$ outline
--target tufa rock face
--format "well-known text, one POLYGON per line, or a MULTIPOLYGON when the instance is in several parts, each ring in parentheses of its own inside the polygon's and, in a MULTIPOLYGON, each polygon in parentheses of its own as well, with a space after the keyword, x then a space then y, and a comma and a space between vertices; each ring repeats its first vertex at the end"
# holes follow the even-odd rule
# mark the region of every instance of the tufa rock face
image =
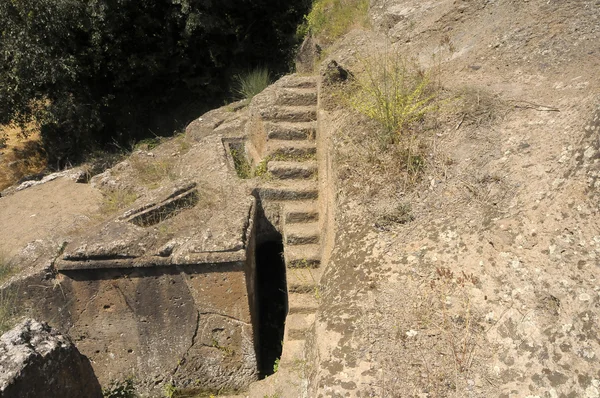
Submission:
POLYGON ((296 71, 299 73, 312 73, 314 69, 315 63, 317 59, 321 53, 321 47, 317 44, 311 35, 306 36, 297 53, 295 59, 296 71))
POLYGON ((76 347, 71 343, 69 339, 51 330, 47 324, 38 322, 32 319, 27 319, 0 337, 0 397, 5 398, 17 397, 24 398, 45 397, 50 398, 55 397, 65 398, 74 397, 102 397, 101 388, 86 357, 80 354, 76 347))

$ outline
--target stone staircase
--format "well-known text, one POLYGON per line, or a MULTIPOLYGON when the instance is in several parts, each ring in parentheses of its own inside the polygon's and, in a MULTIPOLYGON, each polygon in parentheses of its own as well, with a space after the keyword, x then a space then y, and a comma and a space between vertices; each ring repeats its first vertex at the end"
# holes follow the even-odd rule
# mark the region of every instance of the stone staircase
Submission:
POLYGON ((275 106, 262 115, 267 136, 266 155, 269 160, 267 168, 273 178, 258 189, 261 200, 269 204, 278 204, 281 208, 280 225, 283 238, 287 280, 289 309, 286 320, 283 351, 280 361, 280 371, 295 367, 304 361, 304 349, 306 338, 313 323, 318 305, 318 285, 321 275, 321 237, 319 227, 319 211, 318 200, 319 192, 316 153, 317 86, 315 77, 292 76, 278 93, 275 106))

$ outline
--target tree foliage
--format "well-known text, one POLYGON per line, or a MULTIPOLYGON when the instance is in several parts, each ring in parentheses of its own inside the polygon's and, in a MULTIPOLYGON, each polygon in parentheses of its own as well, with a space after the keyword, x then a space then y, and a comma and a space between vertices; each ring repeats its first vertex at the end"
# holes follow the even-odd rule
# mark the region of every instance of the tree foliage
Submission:
POLYGON ((17 122, 23 125, 33 118, 40 122, 43 142, 50 159, 57 166, 77 160, 85 149, 114 142, 122 145, 150 134, 159 134, 174 127, 174 118, 182 124, 189 115, 181 111, 183 104, 194 103, 197 113, 223 100, 231 77, 240 72, 261 65, 266 65, 277 74, 286 70, 296 28, 311 1, 289 2, 281 0, 2 0, 0 6, 0 123, 17 122))

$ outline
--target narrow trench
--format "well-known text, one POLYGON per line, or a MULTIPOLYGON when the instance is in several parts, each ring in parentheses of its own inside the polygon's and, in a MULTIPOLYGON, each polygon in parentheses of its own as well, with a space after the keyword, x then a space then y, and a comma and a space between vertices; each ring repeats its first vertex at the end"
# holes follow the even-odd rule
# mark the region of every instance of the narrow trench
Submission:
POLYGON ((259 335, 258 362, 260 378, 274 374, 274 366, 282 354, 285 320, 288 308, 285 263, 283 257, 283 242, 279 241, 268 241, 258 245, 256 252, 257 285, 259 314, 259 335))

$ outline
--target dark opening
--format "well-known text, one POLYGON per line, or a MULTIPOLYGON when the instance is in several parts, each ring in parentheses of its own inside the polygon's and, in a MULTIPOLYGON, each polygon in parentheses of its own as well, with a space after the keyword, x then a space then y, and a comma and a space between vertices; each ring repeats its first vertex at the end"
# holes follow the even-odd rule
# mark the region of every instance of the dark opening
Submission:
POLYGON ((283 245, 281 241, 268 241, 258 245, 256 252, 257 286, 259 333, 258 364, 261 379, 274 373, 274 365, 281 356, 285 322, 288 307, 285 268, 285 263, 283 257, 283 245))

